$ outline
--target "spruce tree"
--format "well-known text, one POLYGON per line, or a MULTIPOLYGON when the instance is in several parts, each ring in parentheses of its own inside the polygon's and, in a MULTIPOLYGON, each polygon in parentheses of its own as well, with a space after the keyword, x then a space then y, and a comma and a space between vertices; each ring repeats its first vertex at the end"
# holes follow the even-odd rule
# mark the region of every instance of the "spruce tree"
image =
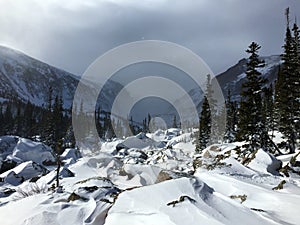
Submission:
POLYGON ((202 108, 199 119, 199 130, 197 135, 196 144, 196 152, 200 153, 200 152, 208 146, 211 142, 212 119, 212 109, 214 101, 213 102, 212 93, 211 82, 210 75, 207 75, 207 82, 205 94, 202 105, 202 108))
POLYGON ((206 92, 206 96, 209 104, 210 112, 210 127, 211 125, 210 139, 212 143, 216 143, 221 139, 223 139, 224 134, 221 134, 217 131, 224 130, 225 130, 225 127, 221 128, 220 126, 224 125, 222 124, 224 123, 220 121, 219 118, 222 118, 221 112, 222 114, 222 108, 220 109, 218 113, 218 108, 216 99, 214 99, 214 91, 212 86, 212 82, 211 75, 209 74, 207 75, 206 92))
POLYGON ((54 125, 53 112, 53 103, 52 105, 53 97, 53 89, 50 85, 48 95, 47 110, 43 117, 43 126, 44 128, 42 136, 42 141, 47 145, 54 149, 55 145, 54 125))
POLYGON ((264 62, 261 60, 259 58, 258 52, 261 47, 256 42, 252 42, 249 47, 246 51, 250 55, 247 63, 246 80, 242 87, 240 108, 239 111, 239 121, 238 128, 237 139, 241 141, 249 141, 249 150, 253 151, 258 148, 263 147, 263 143, 266 136, 266 130, 264 126, 263 120, 262 103, 262 87, 265 81, 261 76, 261 74, 258 70, 258 68, 264 67, 264 62))
POLYGON ((234 141, 236 137, 236 129, 238 121, 237 115, 238 113, 237 102, 232 100, 232 97, 230 89, 228 89, 227 97, 226 102, 226 110, 227 116, 226 121, 225 140, 229 143, 234 141))
POLYGON ((172 127, 175 128, 177 128, 177 119, 175 114, 173 118, 173 123, 172 127))
POLYGON ((211 126, 211 112, 208 100, 206 96, 204 96, 204 99, 202 105, 202 109, 200 114, 199 125, 199 131, 197 140, 196 145, 196 152, 202 152, 200 151, 204 149, 210 144, 211 126))
POLYGON ((270 130, 270 132, 274 130, 274 105, 273 90, 273 86, 271 83, 270 86, 263 89, 263 120, 266 128, 269 133, 270 130))
POLYGON ((298 139, 300 138, 300 31, 298 26, 296 22, 295 22, 292 30, 293 32, 293 40, 292 44, 293 50, 293 62, 294 72, 292 75, 291 81, 293 96, 293 100, 292 104, 294 115, 293 117, 295 125, 295 138, 298 139))
POLYGON ((280 72, 278 76, 275 93, 276 121, 277 129, 283 134, 286 139, 286 144, 290 151, 290 153, 294 153, 296 146, 296 141, 298 137, 299 133, 297 127, 299 124, 299 71, 300 64, 299 57, 299 30, 296 24, 293 26, 294 38, 292 35, 289 24, 289 9, 286 10, 287 24, 286 33, 285 35, 284 52, 282 56, 283 63, 280 72))

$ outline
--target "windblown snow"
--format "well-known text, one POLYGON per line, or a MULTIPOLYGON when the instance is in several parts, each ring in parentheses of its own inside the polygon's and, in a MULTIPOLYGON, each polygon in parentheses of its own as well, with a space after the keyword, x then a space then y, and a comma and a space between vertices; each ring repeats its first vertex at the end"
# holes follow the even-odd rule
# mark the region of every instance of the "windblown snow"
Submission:
POLYGON ((169 130, 129 137, 124 140, 119 139, 100 143, 101 147, 92 153, 84 150, 67 149, 62 156, 64 164, 60 171, 60 181, 62 189, 58 191, 54 189, 56 171, 55 160, 50 148, 38 142, 13 136, 0 137, 1 172, 0 177, 0 218, 3 225, 109 225, 167 225, 226 224, 231 225, 252 224, 299 224, 300 219, 299 212, 300 197, 299 154, 280 156, 276 157, 260 149, 254 153, 251 161, 244 162, 239 153, 243 143, 211 145, 200 154, 195 154, 193 140, 194 132, 183 132, 179 129, 169 129, 169 130))

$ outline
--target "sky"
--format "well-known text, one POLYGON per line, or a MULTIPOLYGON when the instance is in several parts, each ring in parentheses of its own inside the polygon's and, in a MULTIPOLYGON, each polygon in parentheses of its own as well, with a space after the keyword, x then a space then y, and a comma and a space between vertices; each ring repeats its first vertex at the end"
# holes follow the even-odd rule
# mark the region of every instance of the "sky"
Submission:
POLYGON ((223 72, 242 58, 247 57, 245 50, 252 41, 258 42, 262 47, 260 54, 265 55, 281 54, 286 24, 284 13, 285 8, 290 7, 292 23, 296 15, 300 19, 300 0, 165 0, 39 0, 0 0, 0 44, 19 50, 33 57, 77 75, 81 75, 92 62, 107 51, 122 44, 142 40, 160 40, 174 42, 190 49, 201 57, 205 61, 215 74, 223 72))

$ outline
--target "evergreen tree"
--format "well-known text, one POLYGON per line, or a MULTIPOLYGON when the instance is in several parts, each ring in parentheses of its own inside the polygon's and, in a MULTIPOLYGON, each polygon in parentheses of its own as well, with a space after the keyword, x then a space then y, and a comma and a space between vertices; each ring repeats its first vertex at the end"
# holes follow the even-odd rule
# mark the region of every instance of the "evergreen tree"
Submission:
POLYGON ((221 108, 218 113, 218 108, 216 99, 214 99, 214 91, 213 91, 211 75, 209 74, 207 75, 206 90, 206 96, 209 104, 210 112, 210 127, 211 125, 210 139, 212 143, 218 143, 220 139, 223 139, 224 135, 219 133, 220 130, 224 130, 225 127, 220 128, 224 123, 219 120, 220 118, 221 120, 222 116, 221 114, 224 109, 221 108))
POLYGON ((212 94, 213 96, 213 91, 211 85, 211 80, 210 75, 207 75, 207 79, 205 95, 203 100, 201 114, 200 112, 199 125, 199 129, 196 141, 196 152, 200 152, 204 149, 210 144, 212 127, 212 108, 214 113, 214 106, 215 102, 213 99, 212 94))
POLYGON ((63 103, 61 97, 56 96, 54 100, 52 116, 52 120, 54 124, 53 127, 53 139, 56 141, 63 138, 65 134, 65 127, 63 117, 63 103))
POLYGON ((298 26, 297 25, 296 20, 292 29, 293 33, 293 40, 292 44, 293 50, 293 62, 294 72, 292 75, 291 82, 293 95, 293 99, 292 105, 294 114, 293 117, 295 125, 295 138, 298 139, 300 138, 300 31, 298 26))
POLYGON ((264 62, 261 60, 259 58, 258 52, 261 47, 256 43, 252 42, 249 47, 246 51, 250 55, 247 64, 247 72, 246 70, 247 81, 243 84, 243 88, 241 94, 242 99, 241 100, 239 114, 239 120, 237 138, 239 140, 245 140, 249 142, 250 151, 254 151, 256 149, 260 147, 264 147, 263 144, 266 137, 266 130, 264 126, 263 120, 262 103, 262 87, 265 81, 261 76, 261 74, 257 69, 264 66, 264 62))
POLYGON ((24 111, 23 122, 24 126, 23 128, 24 136, 28 138, 32 137, 34 134, 35 121, 34 114, 34 108, 32 104, 28 101, 27 102, 25 106, 24 111))
POLYGON ((147 123, 148 129, 150 127, 151 117, 150 113, 148 113, 148 119, 147 123))
POLYGON ((47 145, 54 149, 55 142, 54 135, 54 127, 53 110, 52 99, 53 101, 53 90, 51 85, 49 88, 48 96, 47 109, 47 110, 43 117, 43 121, 44 125, 43 126, 44 128, 42 136, 42 141, 47 145))
POLYGON ((76 142, 73 129, 72 123, 70 122, 66 132, 66 134, 64 138, 65 144, 66 147, 71 148, 75 148, 76 146, 76 142))
POLYGON ((196 143, 196 152, 202 152, 200 151, 204 149, 210 144, 211 126, 211 113, 210 106, 206 95, 204 98, 202 105, 202 109, 200 114, 199 125, 199 130, 198 137, 196 143))
POLYGON ((6 107, 3 118, 4 122, 3 126, 4 128, 4 133, 6 134, 10 134, 14 133, 12 132, 13 128, 12 130, 13 124, 13 118, 12 114, 13 115, 11 106, 12 106, 11 102, 7 102, 6 107))
POLYGON ((173 118, 173 123, 172 127, 175 128, 177 128, 177 119, 175 114, 173 118))
POLYGON ((263 120, 266 128, 268 132, 274 130, 274 107, 273 90, 273 86, 272 84, 268 87, 264 88, 263 94, 264 92, 263 101, 263 120))
POLYGON ((225 140, 230 143, 234 141, 236 137, 236 129, 238 121, 237 115, 238 113, 237 106, 237 102, 232 100, 231 92, 229 88, 228 90, 226 102, 226 111, 227 115, 225 136, 225 140))
POLYGON ((98 132, 99 136, 99 137, 103 137, 104 133, 103 135, 103 128, 101 122, 102 124, 101 117, 101 109, 99 105, 98 108, 96 112, 96 119, 95 117, 96 123, 96 128, 98 132))
POLYGON ((16 135, 22 136, 22 131, 23 123, 22 123, 23 121, 21 113, 21 102, 17 102, 16 105, 17 103, 17 110, 16 115, 14 120, 14 124, 13 133, 16 135))
POLYGON ((284 52, 282 56, 283 63, 277 80, 276 87, 275 101, 276 113, 276 124, 279 131, 283 133, 284 136, 287 140, 287 146, 292 154, 295 152, 297 136, 299 135, 299 130, 297 133, 297 127, 299 123, 299 70, 300 66, 299 57, 299 30, 296 23, 293 28, 294 36, 293 38, 289 25, 289 9, 286 10, 287 24, 286 33, 285 37, 284 52))
MULTIPOLYGON (((2 103, 0 106, 0 124, 4 124, 4 120, 3 109, 2 103)), ((4 127, 2 126, 0 126, 0 135, 3 135, 4 133, 4 127)))

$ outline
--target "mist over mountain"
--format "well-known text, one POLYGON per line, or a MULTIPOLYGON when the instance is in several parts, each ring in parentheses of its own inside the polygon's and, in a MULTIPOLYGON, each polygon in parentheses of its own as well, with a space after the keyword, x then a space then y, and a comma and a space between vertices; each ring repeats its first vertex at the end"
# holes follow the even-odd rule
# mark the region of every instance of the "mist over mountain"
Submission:
MULTIPOLYGON (((23 53, 6 47, 0 46, 0 97, 2 102, 7 100, 18 99, 26 102, 28 101, 38 106, 45 107, 48 98, 49 88, 52 85, 54 95, 62 95, 65 109, 70 108, 72 104, 73 99, 80 77, 49 65, 40 61, 30 57, 23 53)), ((163 64, 158 65, 150 64, 133 65, 123 69, 115 74, 105 85, 98 98, 98 102, 103 110, 110 111, 115 98, 126 83, 130 83, 137 75, 160 75, 176 82, 183 87, 190 96, 199 112, 201 107, 203 92, 200 88, 195 88, 195 85, 189 76, 178 70, 163 64), (121 84, 116 80, 120 80, 121 84)), ((135 121, 142 121, 145 116, 149 113, 155 116, 162 117, 168 124, 172 123, 174 115, 178 115, 174 107, 167 102, 156 97, 147 97, 147 98, 137 103, 128 115, 133 117, 135 121)), ((246 59, 242 59, 237 63, 224 72, 216 76, 225 97, 227 92, 230 88, 234 99, 239 100, 242 85, 246 79, 246 59)), ((267 85, 274 82, 276 78, 281 60, 279 55, 261 57, 265 62, 265 67, 259 70, 267 80, 267 85)), ((86 96, 81 96, 84 103, 88 97, 88 91, 95 91, 87 81, 87 91, 86 96)), ((183 99, 179 99, 172 104, 177 104, 183 99)), ((131 101, 129 96, 128 101, 131 101)))

